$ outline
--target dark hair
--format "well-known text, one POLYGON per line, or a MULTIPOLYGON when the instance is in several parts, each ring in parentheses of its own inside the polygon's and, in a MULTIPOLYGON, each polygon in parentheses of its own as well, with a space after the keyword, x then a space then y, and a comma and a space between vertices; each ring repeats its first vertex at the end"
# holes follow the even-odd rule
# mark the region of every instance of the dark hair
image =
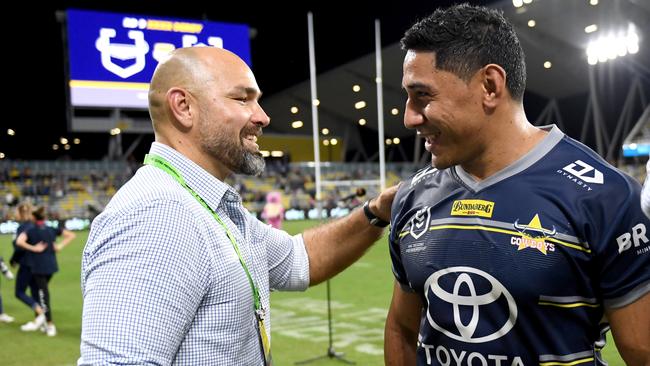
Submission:
POLYGON ((33 211, 32 210, 32 214, 36 220, 45 220, 45 208, 44 206, 40 206, 33 211))
POLYGON ((405 34, 401 41, 402 50, 431 51, 435 53, 436 67, 454 74, 467 82, 477 70, 486 65, 492 63, 500 65, 506 71, 506 85, 513 99, 522 101, 526 80, 525 56, 513 27, 504 17, 502 11, 479 6, 473 6, 466 3, 443 9, 438 9, 432 14, 414 24, 405 34))

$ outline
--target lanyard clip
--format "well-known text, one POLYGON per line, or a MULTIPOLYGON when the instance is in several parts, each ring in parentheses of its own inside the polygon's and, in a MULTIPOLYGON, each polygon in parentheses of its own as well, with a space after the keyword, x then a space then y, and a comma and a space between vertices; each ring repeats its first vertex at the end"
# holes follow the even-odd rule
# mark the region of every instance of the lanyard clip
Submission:
POLYGON ((265 318, 265 313, 266 313, 264 308, 260 308, 260 309, 255 310, 255 315, 258 321, 263 321, 265 318))

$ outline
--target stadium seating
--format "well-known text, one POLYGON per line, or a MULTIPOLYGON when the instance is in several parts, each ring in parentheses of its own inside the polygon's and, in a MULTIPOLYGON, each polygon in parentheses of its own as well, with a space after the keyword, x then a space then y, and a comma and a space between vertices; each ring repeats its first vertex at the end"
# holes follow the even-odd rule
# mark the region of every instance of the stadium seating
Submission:
MULTIPOLYGON (((20 201, 28 200, 37 205, 46 205, 52 218, 66 219, 74 217, 92 219, 99 213, 122 184, 127 181, 139 166, 133 166, 121 161, 23 161, 1 160, 0 165, 0 197, 2 201, 0 208, 0 221, 12 218, 14 206, 20 201)), ((315 168, 311 163, 294 163, 287 166, 269 165, 265 173, 259 177, 241 176, 234 175, 226 181, 240 192, 245 206, 250 211, 257 214, 263 209, 266 193, 277 190, 282 193, 282 202, 286 209, 292 208, 306 211, 316 206, 315 168)), ((350 195, 359 187, 366 189, 368 198, 378 193, 379 168, 377 163, 323 163, 321 170, 323 207, 330 209, 336 207, 342 197, 350 195)), ((392 185, 416 171, 420 167, 407 163, 388 163, 386 177, 387 185, 392 185)))

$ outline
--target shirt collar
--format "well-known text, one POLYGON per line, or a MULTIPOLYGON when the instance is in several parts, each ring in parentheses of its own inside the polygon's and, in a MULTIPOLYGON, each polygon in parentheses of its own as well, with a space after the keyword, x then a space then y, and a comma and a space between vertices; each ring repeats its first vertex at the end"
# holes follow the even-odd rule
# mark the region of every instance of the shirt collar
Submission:
POLYGON ((190 187, 215 211, 223 199, 232 202, 241 202, 241 197, 231 186, 215 177, 197 164, 169 146, 158 142, 153 142, 149 153, 157 155, 165 159, 180 173, 187 184, 190 187))

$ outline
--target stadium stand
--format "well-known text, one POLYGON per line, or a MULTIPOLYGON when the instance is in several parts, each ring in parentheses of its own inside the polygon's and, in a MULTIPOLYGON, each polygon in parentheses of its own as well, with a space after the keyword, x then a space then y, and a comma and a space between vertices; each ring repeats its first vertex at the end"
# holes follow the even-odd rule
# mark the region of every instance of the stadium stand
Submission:
MULTIPOLYGON (((13 215, 13 208, 18 202, 29 200, 36 205, 47 205, 51 218, 62 219, 77 218, 92 219, 99 213, 122 184, 128 180, 139 166, 120 161, 23 161, 1 160, 0 165, 0 196, 2 200, 0 207, 0 221, 10 220, 13 215)), ((313 164, 303 163, 292 163, 285 166, 269 164, 264 175, 259 177, 241 176, 232 176, 227 181, 240 192, 245 205, 252 213, 259 214, 263 208, 266 193, 275 190, 283 193, 282 202, 285 208, 307 211, 316 207, 314 169, 313 164)), ((322 208, 329 210, 337 207, 341 198, 350 195, 359 187, 366 189, 368 196, 376 195, 379 189, 378 184, 379 171, 376 163, 324 163, 322 169, 324 182, 323 187, 322 208)), ((387 168, 387 185, 395 184, 408 176, 418 169, 417 165, 410 163, 388 163, 387 168)))

